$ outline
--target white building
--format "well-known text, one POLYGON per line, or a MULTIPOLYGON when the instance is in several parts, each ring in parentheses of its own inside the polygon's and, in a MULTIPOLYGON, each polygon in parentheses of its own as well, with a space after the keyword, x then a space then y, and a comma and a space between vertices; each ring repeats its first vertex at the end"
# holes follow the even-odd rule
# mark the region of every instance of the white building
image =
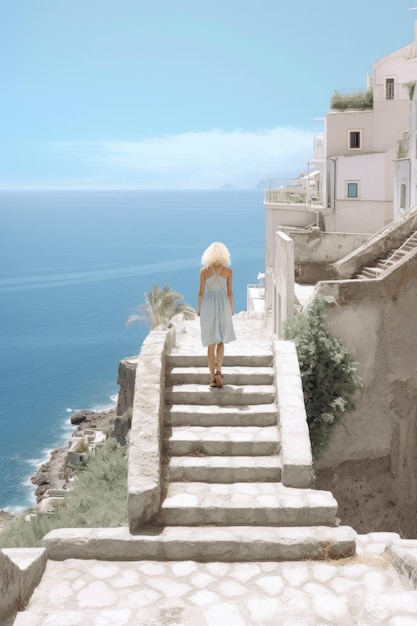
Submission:
MULTIPOLYGON (((417 78, 417 34, 413 42, 374 63, 372 77, 368 77, 368 87, 372 94, 372 108, 361 110, 355 109, 333 110, 326 115, 324 139, 326 154, 326 177, 325 222, 326 230, 340 232, 375 232, 391 221, 396 215, 397 198, 394 192, 394 177, 398 140, 408 136, 410 112, 410 88, 417 78)), ((406 195, 403 188, 403 205, 406 195)))
POLYGON ((367 76, 367 88, 362 91, 346 93, 336 92, 332 99, 332 109, 324 118, 324 134, 315 137, 313 158, 308 168, 315 171, 314 191, 311 187, 309 175, 306 180, 301 177, 287 185, 271 182, 265 196, 267 229, 272 228, 271 237, 279 225, 305 227, 315 223, 328 231, 374 233, 416 202, 416 181, 411 191, 411 174, 413 166, 409 140, 410 132, 414 132, 412 146, 415 154, 417 147, 415 140, 416 116, 410 121, 410 93, 417 78, 417 22, 413 42, 374 63, 372 76, 367 76), (303 193, 298 189, 303 185, 303 193))

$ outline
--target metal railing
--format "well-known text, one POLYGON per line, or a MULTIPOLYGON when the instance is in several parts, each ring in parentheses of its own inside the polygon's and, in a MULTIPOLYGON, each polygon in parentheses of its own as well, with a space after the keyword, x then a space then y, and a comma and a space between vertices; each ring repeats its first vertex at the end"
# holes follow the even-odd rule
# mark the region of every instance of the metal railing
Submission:
POLYGON ((381 101, 399 101, 410 100, 410 96, 409 91, 405 83, 392 83, 388 85, 384 84, 380 84, 374 85, 373 94, 374 92, 374 100, 381 101))
POLYGON ((297 205, 311 207, 322 207, 322 201, 320 194, 317 188, 316 180, 304 177, 295 179, 269 179, 265 191, 264 202, 267 204, 274 204, 297 205))

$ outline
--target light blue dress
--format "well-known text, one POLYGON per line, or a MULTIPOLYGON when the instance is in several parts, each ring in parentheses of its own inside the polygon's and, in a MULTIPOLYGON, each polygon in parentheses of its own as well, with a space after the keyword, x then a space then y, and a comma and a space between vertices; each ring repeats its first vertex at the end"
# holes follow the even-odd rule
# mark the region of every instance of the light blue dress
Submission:
POLYGON ((233 325, 231 306, 227 293, 227 280, 216 272, 212 266, 212 275, 205 280, 205 291, 201 305, 200 316, 201 337, 202 345, 206 346, 217 343, 235 341, 236 337, 233 325))

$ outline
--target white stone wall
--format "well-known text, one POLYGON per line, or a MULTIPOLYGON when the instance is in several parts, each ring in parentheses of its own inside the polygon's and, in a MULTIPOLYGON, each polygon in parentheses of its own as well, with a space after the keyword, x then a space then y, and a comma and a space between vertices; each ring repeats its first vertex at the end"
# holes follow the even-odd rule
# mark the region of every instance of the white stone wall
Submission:
POLYGON ((280 339, 282 335, 282 327, 285 321, 292 318, 294 314, 294 249, 292 239, 282 232, 278 231, 275 235, 274 251, 272 273, 268 272, 268 279, 266 282, 267 298, 266 296, 267 305, 269 303, 272 310, 273 330, 274 334, 280 339))
POLYGON ((306 263, 313 264, 334 263, 355 250, 369 239, 369 234, 342 232, 344 233, 332 232, 326 232, 316 228, 312 228, 307 231, 296 231, 288 227, 281 230, 290 237, 294 243, 294 258, 296 264, 306 263))
POLYGON ((384 227, 392 218, 393 178, 393 168, 392 161, 394 157, 394 151, 389 151, 376 154, 355 153, 350 156, 342 156, 336 157, 336 187, 334 195, 334 211, 324 213, 326 231, 356 233, 374 233, 384 227), (347 182, 358 182, 358 199, 347 198, 347 182))

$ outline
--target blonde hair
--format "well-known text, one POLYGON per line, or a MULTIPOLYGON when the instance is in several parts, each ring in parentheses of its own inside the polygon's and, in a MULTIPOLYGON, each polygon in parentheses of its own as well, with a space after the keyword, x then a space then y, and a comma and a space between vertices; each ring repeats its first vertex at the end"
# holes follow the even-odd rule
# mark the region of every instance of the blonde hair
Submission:
POLYGON ((231 259, 230 254, 227 248, 223 243, 219 242, 213 242, 204 252, 202 256, 201 262, 203 266, 208 267, 215 265, 230 265, 231 259))

